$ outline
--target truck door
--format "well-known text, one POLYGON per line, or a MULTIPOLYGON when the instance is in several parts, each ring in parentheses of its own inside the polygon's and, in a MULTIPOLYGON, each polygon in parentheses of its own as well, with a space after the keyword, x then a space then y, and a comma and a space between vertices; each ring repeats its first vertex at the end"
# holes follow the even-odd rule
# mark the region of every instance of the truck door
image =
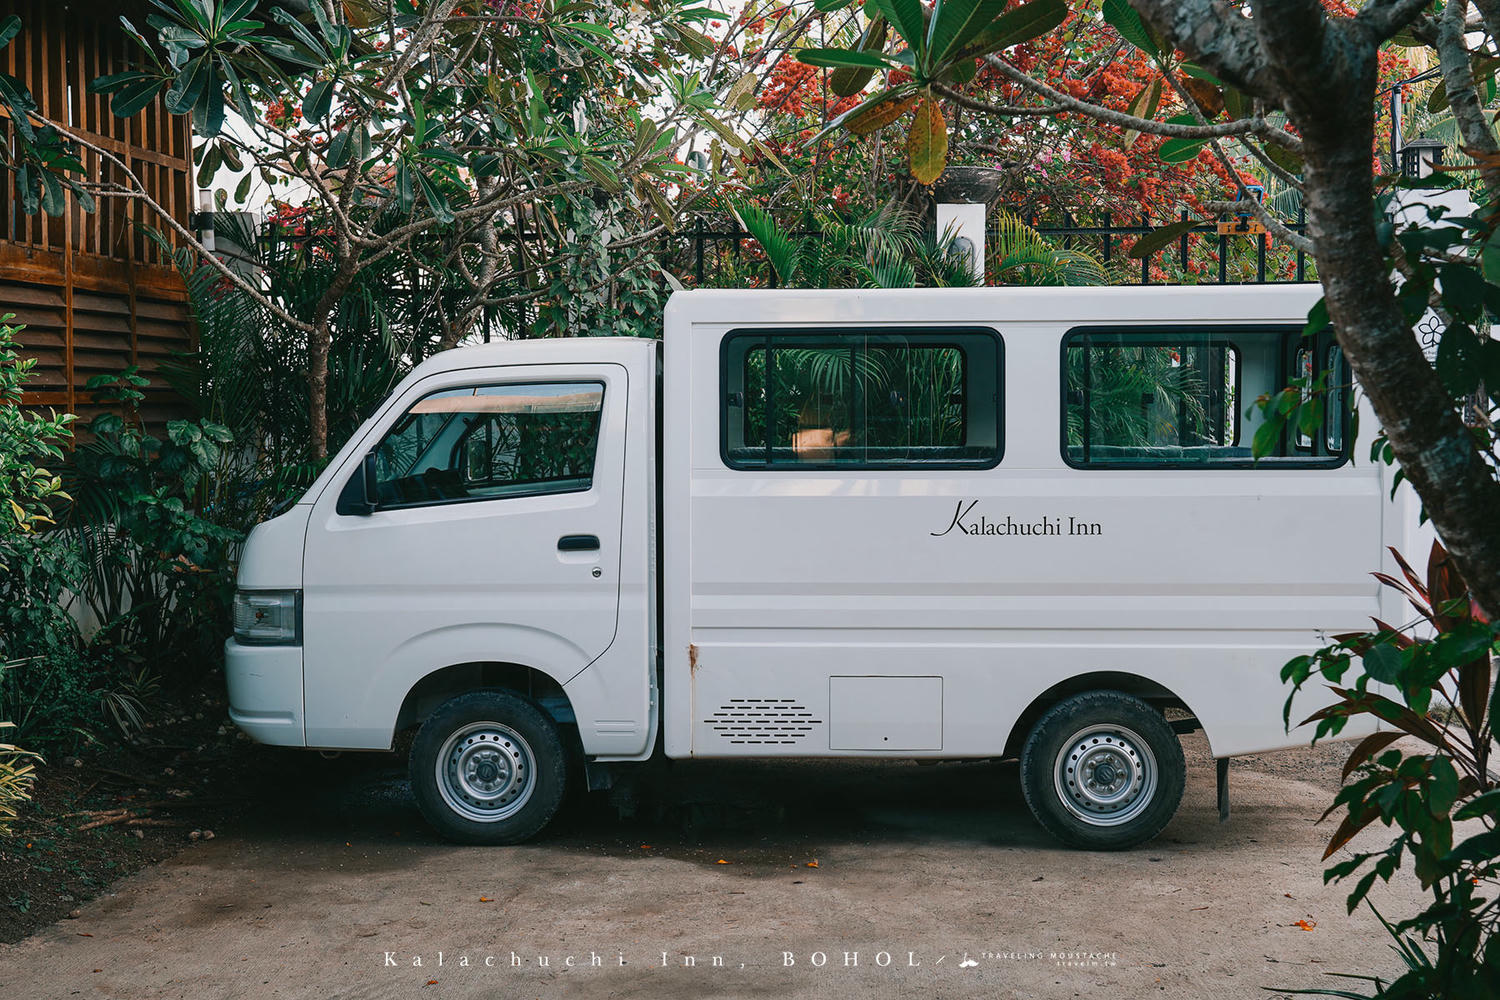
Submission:
POLYGON ((518 663, 567 681, 606 650, 615 636, 619 602, 627 375, 624 366, 568 364, 477 369, 439 374, 410 386, 314 505, 305 548, 304 583, 305 708, 309 746, 387 747, 401 700, 421 676, 449 665, 492 661, 518 663), (363 455, 374 453, 377 509, 350 506, 363 494, 349 483, 360 478, 363 455))

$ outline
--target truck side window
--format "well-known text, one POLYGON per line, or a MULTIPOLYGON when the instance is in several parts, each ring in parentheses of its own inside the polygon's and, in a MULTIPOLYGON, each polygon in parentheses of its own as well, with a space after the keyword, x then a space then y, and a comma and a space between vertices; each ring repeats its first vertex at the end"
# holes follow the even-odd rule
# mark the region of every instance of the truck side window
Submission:
POLYGON ((1297 466, 1326 468, 1342 464, 1347 458, 1346 410, 1341 392, 1331 392, 1324 401, 1326 412, 1322 433, 1308 435, 1292 426, 1276 443, 1272 453, 1256 462, 1250 446, 1261 420, 1255 399, 1281 391, 1294 378, 1316 377, 1315 363, 1324 359, 1333 370, 1329 385, 1348 376, 1330 331, 1304 339, 1301 327, 1215 328, 1146 327, 1129 329, 1071 331, 1063 343, 1063 457, 1068 464, 1080 468, 1137 468, 1297 466))
POLYGON ((1001 343, 995 332, 986 330, 927 331, 862 329, 775 333, 736 331, 725 338, 722 361, 726 394, 722 411, 723 451, 726 463, 734 468, 893 468, 943 466, 984 469, 998 463, 1000 452, 1001 343))
POLYGON ((432 393, 417 401, 395 424, 375 450, 379 501, 384 508, 588 490, 591 486, 605 386, 592 382, 475 386, 432 393))

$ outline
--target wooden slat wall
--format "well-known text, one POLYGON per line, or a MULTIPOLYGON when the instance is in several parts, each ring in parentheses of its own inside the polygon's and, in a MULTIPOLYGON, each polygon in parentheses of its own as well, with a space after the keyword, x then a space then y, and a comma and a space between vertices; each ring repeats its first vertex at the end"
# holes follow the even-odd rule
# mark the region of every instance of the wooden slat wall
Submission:
MULTIPOLYGON (((161 363, 196 346, 184 288, 165 252, 143 231, 146 226, 171 234, 139 200, 101 199, 94 214, 80 211, 71 199, 65 215, 23 214, 11 176, 0 181, 0 314, 11 312, 27 327, 18 338, 28 354, 38 357, 37 377, 22 402, 78 412, 83 422, 96 410, 84 388, 89 378, 137 364, 151 383, 141 412, 149 424, 159 424, 184 410, 161 375, 161 363)), ((44 116, 88 135, 91 142, 109 151, 142 181, 147 194, 186 227, 192 211, 191 131, 187 118, 170 116, 158 100, 128 120, 114 117, 105 98, 86 90, 92 78, 130 68, 134 45, 118 25, 119 13, 145 15, 131 2, 112 4, 104 15, 95 4, 0 0, 0 18, 13 13, 22 17, 22 32, 0 55, 0 67, 26 83, 44 116)), ((125 170, 89 150, 81 158, 92 178, 121 181, 125 170)), ((0 142, 10 142, 12 124, 0 115, 0 142)))

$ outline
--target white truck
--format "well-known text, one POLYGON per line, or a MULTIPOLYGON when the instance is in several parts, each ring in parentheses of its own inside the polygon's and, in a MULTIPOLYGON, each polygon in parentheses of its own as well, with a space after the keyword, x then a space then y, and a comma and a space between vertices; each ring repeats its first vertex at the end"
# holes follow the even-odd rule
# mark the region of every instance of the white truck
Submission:
POLYGON ((1157 835, 1177 809, 1186 775, 1178 734, 1201 727, 1219 764, 1222 811, 1227 757, 1305 743, 1310 733, 1284 729, 1279 667, 1332 633, 1400 613, 1369 573, 1393 568, 1384 547, 1412 548, 1415 517, 1391 493, 1391 470, 1356 457, 1350 419, 1336 389, 1320 428, 1289 430, 1266 459, 1251 459, 1258 396, 1323 367, 1349 381, 1330 333, 1302 336, 1317 287, 1305 286, 680 292, 668 304, 662 341, 621 338, 513 341, 451 350, 421 363, 352 437, 293 509, 254 528, 244 549, 226 667, 232 720, 262 743, 325 749, 390 750, 398 733, 413 728, 412 790, 429 822, 455 841, 511 844, 539 833, 576 780, 602 788, 621 767, 651 758, 797 757, 1018 758, 1025 797, 1042 826, 1066 843, 1090 849, 1127 848, 1157 835))

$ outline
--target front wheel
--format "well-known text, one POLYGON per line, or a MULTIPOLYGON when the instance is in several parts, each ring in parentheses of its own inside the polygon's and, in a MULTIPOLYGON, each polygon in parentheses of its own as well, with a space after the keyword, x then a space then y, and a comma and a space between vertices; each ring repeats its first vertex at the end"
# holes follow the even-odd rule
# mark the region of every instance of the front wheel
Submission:
POLYGON ((1139 698, 1116 691, 1095 691, 1072 696, 1049 709, 1033 727, 1021 756, 1021 779, 1026 802, 1046 831, 1069 846, 1097 850, 1117 850, 1135 846, 1156 836, 1172 818, 1181 800, 1185 782, 1185 762, 1177 737, 1161 714, 1139 698))
POLYGON ((532 838, 550 822, 565 796, 568 772, 566 752, 556 725, 548 715, 530 700, 505 691, 483 691, 461 695, 443 704, 420 728, 411 749, 410 769, 413 792, 424 817, 447 839, 474 844, 514 844, 532 838))

